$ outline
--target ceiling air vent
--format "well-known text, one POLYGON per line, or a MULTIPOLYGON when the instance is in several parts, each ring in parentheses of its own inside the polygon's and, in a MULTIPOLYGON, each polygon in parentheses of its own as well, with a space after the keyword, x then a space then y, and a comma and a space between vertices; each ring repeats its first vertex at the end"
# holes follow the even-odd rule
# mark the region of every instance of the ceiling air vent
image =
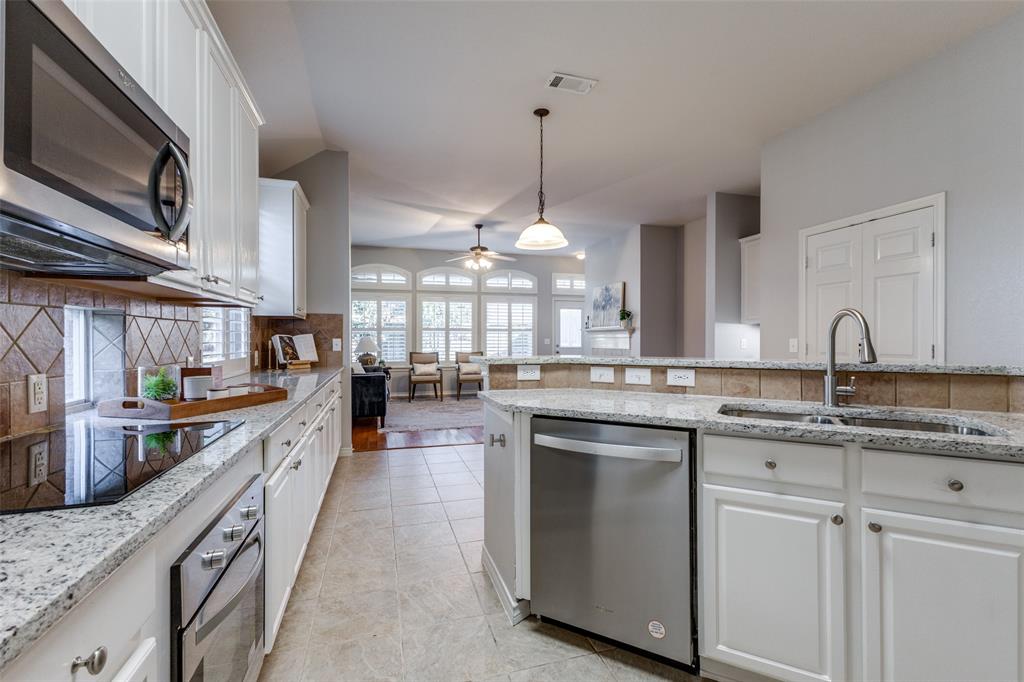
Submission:
POLYGON ((547 86, 555 89, 561 90, 580 95, 584 95, 590 92, 596 84, 597 80, 562 73, 554 72, 549 78, 547 82, 547 86))

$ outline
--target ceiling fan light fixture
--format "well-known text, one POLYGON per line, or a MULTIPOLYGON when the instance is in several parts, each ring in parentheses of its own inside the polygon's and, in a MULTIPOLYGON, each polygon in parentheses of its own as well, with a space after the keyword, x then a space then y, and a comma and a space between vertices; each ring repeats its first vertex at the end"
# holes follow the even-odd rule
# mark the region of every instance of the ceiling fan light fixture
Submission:
POLYGON ((564 235, 559 228, 541 217, 521 233, 515 244, 516 248, 527 250, 548 250, 562 248, 569 245, 564 235))
POLYGON ((540 137, 538 209, 538 219, 521 233, 515 244, 516 248, 527 250, 548 250, 562 248, 568 245, 568 241, 559 228, 544 219, 545 197, 543 186, 543 163, 544 159, 543 150, 543 119, 551 112, 545 108, 538 108, 532 113, 539 118, 540 137))

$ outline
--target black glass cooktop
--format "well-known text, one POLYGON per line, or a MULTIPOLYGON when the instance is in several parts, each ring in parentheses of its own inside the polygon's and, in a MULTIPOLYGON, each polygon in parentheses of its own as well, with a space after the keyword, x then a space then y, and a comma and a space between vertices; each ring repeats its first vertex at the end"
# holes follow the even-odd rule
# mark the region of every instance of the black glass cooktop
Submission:
POLYGON ((0 443, 0 461, 4 479, 0 494, 0 514, 82 507, 115 503, 195 454, 244 422, 238 421, 181 422, 111 427, 94 425, 86 421, 68 423, 65 428, 31 434, 0 443))

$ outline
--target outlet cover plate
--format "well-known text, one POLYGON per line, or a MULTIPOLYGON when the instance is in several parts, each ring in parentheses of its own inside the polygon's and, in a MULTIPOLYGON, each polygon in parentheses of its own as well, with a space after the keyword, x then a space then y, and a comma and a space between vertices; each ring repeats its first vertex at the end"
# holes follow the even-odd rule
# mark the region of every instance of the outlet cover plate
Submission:
POLYGON ((49 471, 49 462, 48 441, 44 441, 30 445, 28 450, 30 467, 29 474, 29 486, 32 487, 39 485, 46 481, 49 471))
POLYGON ((539 365, 517 365, 517 380, 522 381, 539 381, 541 377, 541 369, 539 365))
POLYGON ((606 366, 592 366, 590 370, 590 379, 592 383, 614 383, 614 367, 606 366))
POLYGON ((332 351, 336 352, 340 352, 342 349, 342 338, 332 338, 332 351))
POLYGON ((695 386, 695 370, 691 369, 681 369, 669 368, 667 371, 667 385, 672 386, 682 386, 691 387, 695 386))
POLYGON ((34 374, 28 376, 27 386, 28 388, 28 413, 34 413, 47 411, 48 403, 47 378, 45 374, 34 374))
POLYGON ((790 338, 788 344, 788 349, 790 353, 799 353, 798 346, 799 342, 798 338, 790 338))
POLYGON ((637 385, 651 385, 651 368, 625 367, 624 380, 626 384, 637 385))

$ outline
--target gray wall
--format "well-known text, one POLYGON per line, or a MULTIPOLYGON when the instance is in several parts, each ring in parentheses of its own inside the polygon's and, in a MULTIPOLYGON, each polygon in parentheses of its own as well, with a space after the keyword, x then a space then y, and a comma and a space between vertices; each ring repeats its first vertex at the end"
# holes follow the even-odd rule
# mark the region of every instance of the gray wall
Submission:
POLYGON ((798 336, 798 231, 803 228, 943 191, 947 192, 946 360, 951 363, 1024 364, 1024 75, 1024 12, 1020 12, 816 119, 769 142, 762 152, 762 302, 762 358, 788 358, 788 338, 798 336))
POLYGON ((349 169, 347 152, 331 151, 321 152, 278 174, 278 178, 298 181, 310 203, 307 219, 307 305, 309 313, 341 313, 348 317, 350 304, 349 289, 350 230, 349 221, 349 169))
POLYGON ((703 357, 705 353, 705 336, 706 244, 707 238, 705 218, 686 224, 683 229, 682 250, 682 267, 681 288, 682 314, 680 318, 682 325, 679 335, 681 346, 677 354, 687 357, 703 357))
MULTIPOLYGON (((592 309, 593 289, 601 285, 621 281, 625 282, 625 307, 634 313, 634 324, 637 329, 631 338, 629 355, 635 356, 640 354, 640 343, 643 330, 641 287, 641 227, 637 226, 628 231, 597 243, 587 248, 585 266, 587 289, 583 315, 587 316, 592 309)), ((589 335, 584 333, 584 353, 588 355, 591 351, 589 335)))
MULTIPOLYGON (((583 262, 573 257, 524 255, 516 252, 516 261, 496 265, 494 270, 514 269, 526 272, 538 278, 537 305, 537 342, 536 353, 541 354, 553 353, 553 335, 552 274, 556 272, 573 273, 583 273, 584 267, 583 262)), ((377 263, 394 265, 414 273, 434 267, 459 265, 444 262, 454 257, 452 252, 435 250, 352 246, 352 265, 357 266, 377 263)), ((467 246, 476 238, 467 231, 467 246)), ((413 304, 414 315, 418 305, 414 299, 413 304)), ((479 295, 489 293, 477 290, 479 295)), ((482 339, 478 339, 478 345, 482 345, 482 339)), ((498 295, 502 292, 492 292, 498 295)))
MULTIPOLYGON (((742 352, 732 328, 723 325, 739 325, 741 312, 741 269, 739 239, 758 233, 760 229, 760 199, 750 196, 715 192, 708 195, 706 220, 705 325, 705 353, 714 358, 757 358, 752 352, 742 352)), ((759 332, 750 327, 748 336, 754 336, 759 332)), ((752 350, 753 344, 748 344, 748 351, 752 350)))
POLYGON ((644 321, 644 332, 639 354, 643 356, 676 356, 679 352, 677 340, 683 314, 680 280, 683 270, 679 256, 681 249, 682 227, 641 225, 640 257, 641 297, 640 315, 644 321))

